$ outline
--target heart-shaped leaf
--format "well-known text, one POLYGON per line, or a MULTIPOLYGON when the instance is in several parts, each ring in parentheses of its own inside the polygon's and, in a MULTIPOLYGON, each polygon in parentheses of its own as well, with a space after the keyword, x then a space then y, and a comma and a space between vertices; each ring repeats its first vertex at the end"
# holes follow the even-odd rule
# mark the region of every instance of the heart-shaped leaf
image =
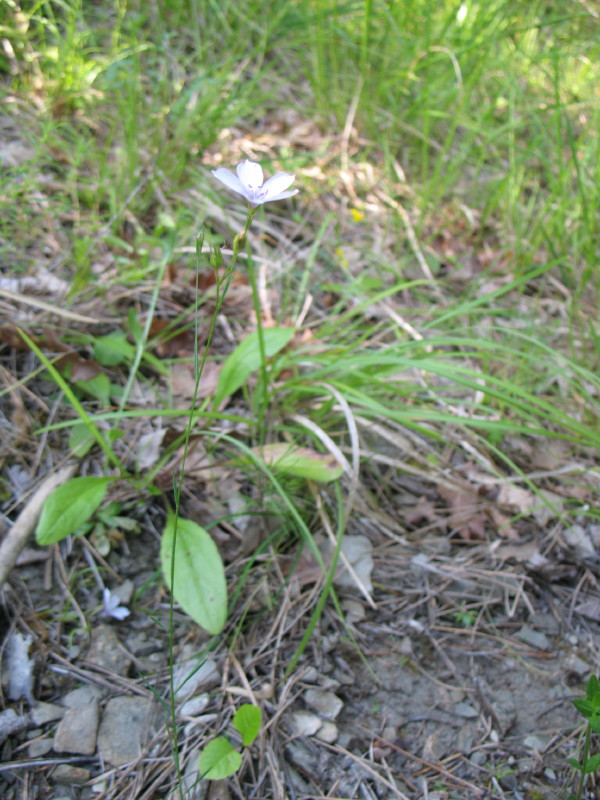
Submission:
POLYGON ((259 707, 251 704, 243 704, 237 711, 233 719, 233 725, 238 730, 242 737, 242 742, 244 746, 249 746, 255 739, 259 732, 261 721, 261 711, 259 707))
POLYGON ((207 744, 201 753, 199 759, 199 771, 203 777, 213 780, 220 780, 228 777, 234 774, 240 767, 242 760, 240 753, 234 749, 228 740, 223 737, 218 737, 207 744))

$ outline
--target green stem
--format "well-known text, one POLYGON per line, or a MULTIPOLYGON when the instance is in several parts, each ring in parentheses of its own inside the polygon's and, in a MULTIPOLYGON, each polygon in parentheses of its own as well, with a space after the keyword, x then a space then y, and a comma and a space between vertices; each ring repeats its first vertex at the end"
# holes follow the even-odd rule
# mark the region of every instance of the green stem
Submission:
POLYGON ((576 800, 581 800, 583 792, 586 774, 585 769, 588 760, 591 738, 591 725, 588 723, 585 736, 583 757, 581 763, 583 767, 580 777, 576 798, 576 800))
POLYGON ((258 290, 257 279, 254 264, 249 246, 247 247, 248 265, 248 271, 252 292, 253 305, 256 319, 258 339, 261 363, 262 396, 259 407, 257 417, 257 421, 258 435, 261 436, 262 421, 267 407, 268 383, 268 378, 266 360, 266 354, 262 321, 260 298, 258 290))
POLYGON ((179 474, 176 481, 174 475, 174 527, 171 557, 170 583, 171 589, 169 608, 169 677, 170 699, 170 723, 172 732, 173 754, 178 781, 178 791, 180 800, 184 800, 177 742, 177 727, 175 697, 176 690, 174 676, 175 669, 174 614, 174 597, 173 590, 175 579, 175 556, 177 544, 177 534, 183 482, 188 451, 195 420, 195 409, 199 385, 215 330, 216 322, 231 282, 235 265, 241 249, 244 245, 246 235, 256 210, 250 207, 243 231, 235 237, 232 257, 221 280, 219 274, 221 259, 220 250, 214 248, 211 261, 216 271, 216 303, 201 359, 198 348, 199 321, 198 317, 199 297, 199 265, 204 233, 199 234, 196 244, 197 263, 196 268, 194 360, 195 383, 187 422, 184 433, 183 452, 179 474))

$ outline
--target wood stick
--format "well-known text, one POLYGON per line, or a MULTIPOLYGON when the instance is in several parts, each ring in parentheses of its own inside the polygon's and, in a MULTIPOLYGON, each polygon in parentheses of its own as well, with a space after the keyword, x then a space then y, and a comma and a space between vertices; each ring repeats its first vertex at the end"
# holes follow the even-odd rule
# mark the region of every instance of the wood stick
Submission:
POLYGON ((57 488, 75 475, 78 468, 78 464, 70 464, 63 467, 56 472, 46 477, 22 510, 18 518, 0 545, 0 589, 2 588, 19 555, 25 546, 29 537, 33 530, 40 514, 44 503, 48 496, 57 488))

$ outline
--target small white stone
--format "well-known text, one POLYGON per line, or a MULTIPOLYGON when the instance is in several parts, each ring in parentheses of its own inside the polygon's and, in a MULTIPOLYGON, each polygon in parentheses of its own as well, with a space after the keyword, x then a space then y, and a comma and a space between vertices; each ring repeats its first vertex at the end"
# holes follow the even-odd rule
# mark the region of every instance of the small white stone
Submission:
POLYGON ((191 698, 182 705, 179 710, 179 715, 182 716, 194 717, 201 713, 209 703, 210 697, 207 693, 204 693, 191 698))
POLYGON ((343 701, 332 692, 315 689, 308 689, 304 694, 304 698, 307 704, 320 715, 328 719, 335 719, 340 712, 343 706, 343 701))
POLYGON ((351 624, 357 622, 362 621, 366 615, 364 604, 362 602, 348 598, 343 601, 342 606, 345 613, 347 622, 351 624))
POLYGON ((176 699, 181 700, 187 699, 201 689, 207 689, 212 688, 220 683, 221 677, 216 662, 211 659, 207 659, 198 667, 198 660, 191 659, 179 665, 175 672, 176 699))
POLYGON ((306 669, 303 673, 301 677, 303 682, 310 683, 317 683, 319 678, 319 671, 315 667, 311 666, 306 669))
POLYGON ((294 728, 294 734, 302 736, 311 736, 317 733, 323 724, 322 720, 314 714, 304 711, 297 711, 292 713, 291 717, 294 728))
POLYGON ((327 721, 322 724, 322 725, 316 734, 317 738, 327 743, 332 744, 337 740, 339 733, 337 726, 333 722, 327 721))

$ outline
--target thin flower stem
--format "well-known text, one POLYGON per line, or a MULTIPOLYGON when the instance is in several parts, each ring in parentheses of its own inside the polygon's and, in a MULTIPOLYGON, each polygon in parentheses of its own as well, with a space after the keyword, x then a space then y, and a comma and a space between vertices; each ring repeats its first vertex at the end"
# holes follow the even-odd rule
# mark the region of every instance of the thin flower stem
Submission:
POLYGON ((583 767, 580 776, 579 784, 576 797, 577 800, 581 800, 583 793, 586 774, 585 769, 589 757, 589 753, 591 738, 591 725, 588 723, 586 730, 584 744, 584 750, 581 763, 583 767))
POLYGON ((235 237, 233 253, 222 280, 219 281, 220 251, 213 251, 213 265, 217 273, 216 288, 216 303, 203 353, 201 359, 198 348, 199 321, 198 317, 199 295, 199 261, 202 248, 203 232, 199 234, 196 245, 197 261, 196 267, 194 361, 195 383, 189 414, 184 434, 183 452, 179 474, 176 480, 174 474, 174 521, 173 542, 171 554, 170 584, 171 590, 169 606, 169 677, 170 699, 169 707, 170 715, 170 737, 172 744, 174 763, 178 781, 178 792, 180 800, 184 800, 177 740, 177 726, 175 697, 176 689, 175 684, 174 597, 173 590, 175 579, 175 556, 177 544, 177 533, 183 481, 185 473, 185 466, 195 419, 195 409, 199 386, 214 333, 217 319, 223 305, 230 284, 237 259, 245 241, 247 232, 254 216, 255 210, 249 207, 248 215, 242 232, 235 237))
POLYGON ((256 320, 261 364, 262 392, 262 396, 257 417, 257 426, 260 437, 261 427, 267 404, 268 386, 268 378, 266 360, 266 354, 262 321, 260 298, 258 290, 257 279, 251 252, 249 245, 247 247, 247 261, 249 277, 252 291, 253 304, 256 320))

